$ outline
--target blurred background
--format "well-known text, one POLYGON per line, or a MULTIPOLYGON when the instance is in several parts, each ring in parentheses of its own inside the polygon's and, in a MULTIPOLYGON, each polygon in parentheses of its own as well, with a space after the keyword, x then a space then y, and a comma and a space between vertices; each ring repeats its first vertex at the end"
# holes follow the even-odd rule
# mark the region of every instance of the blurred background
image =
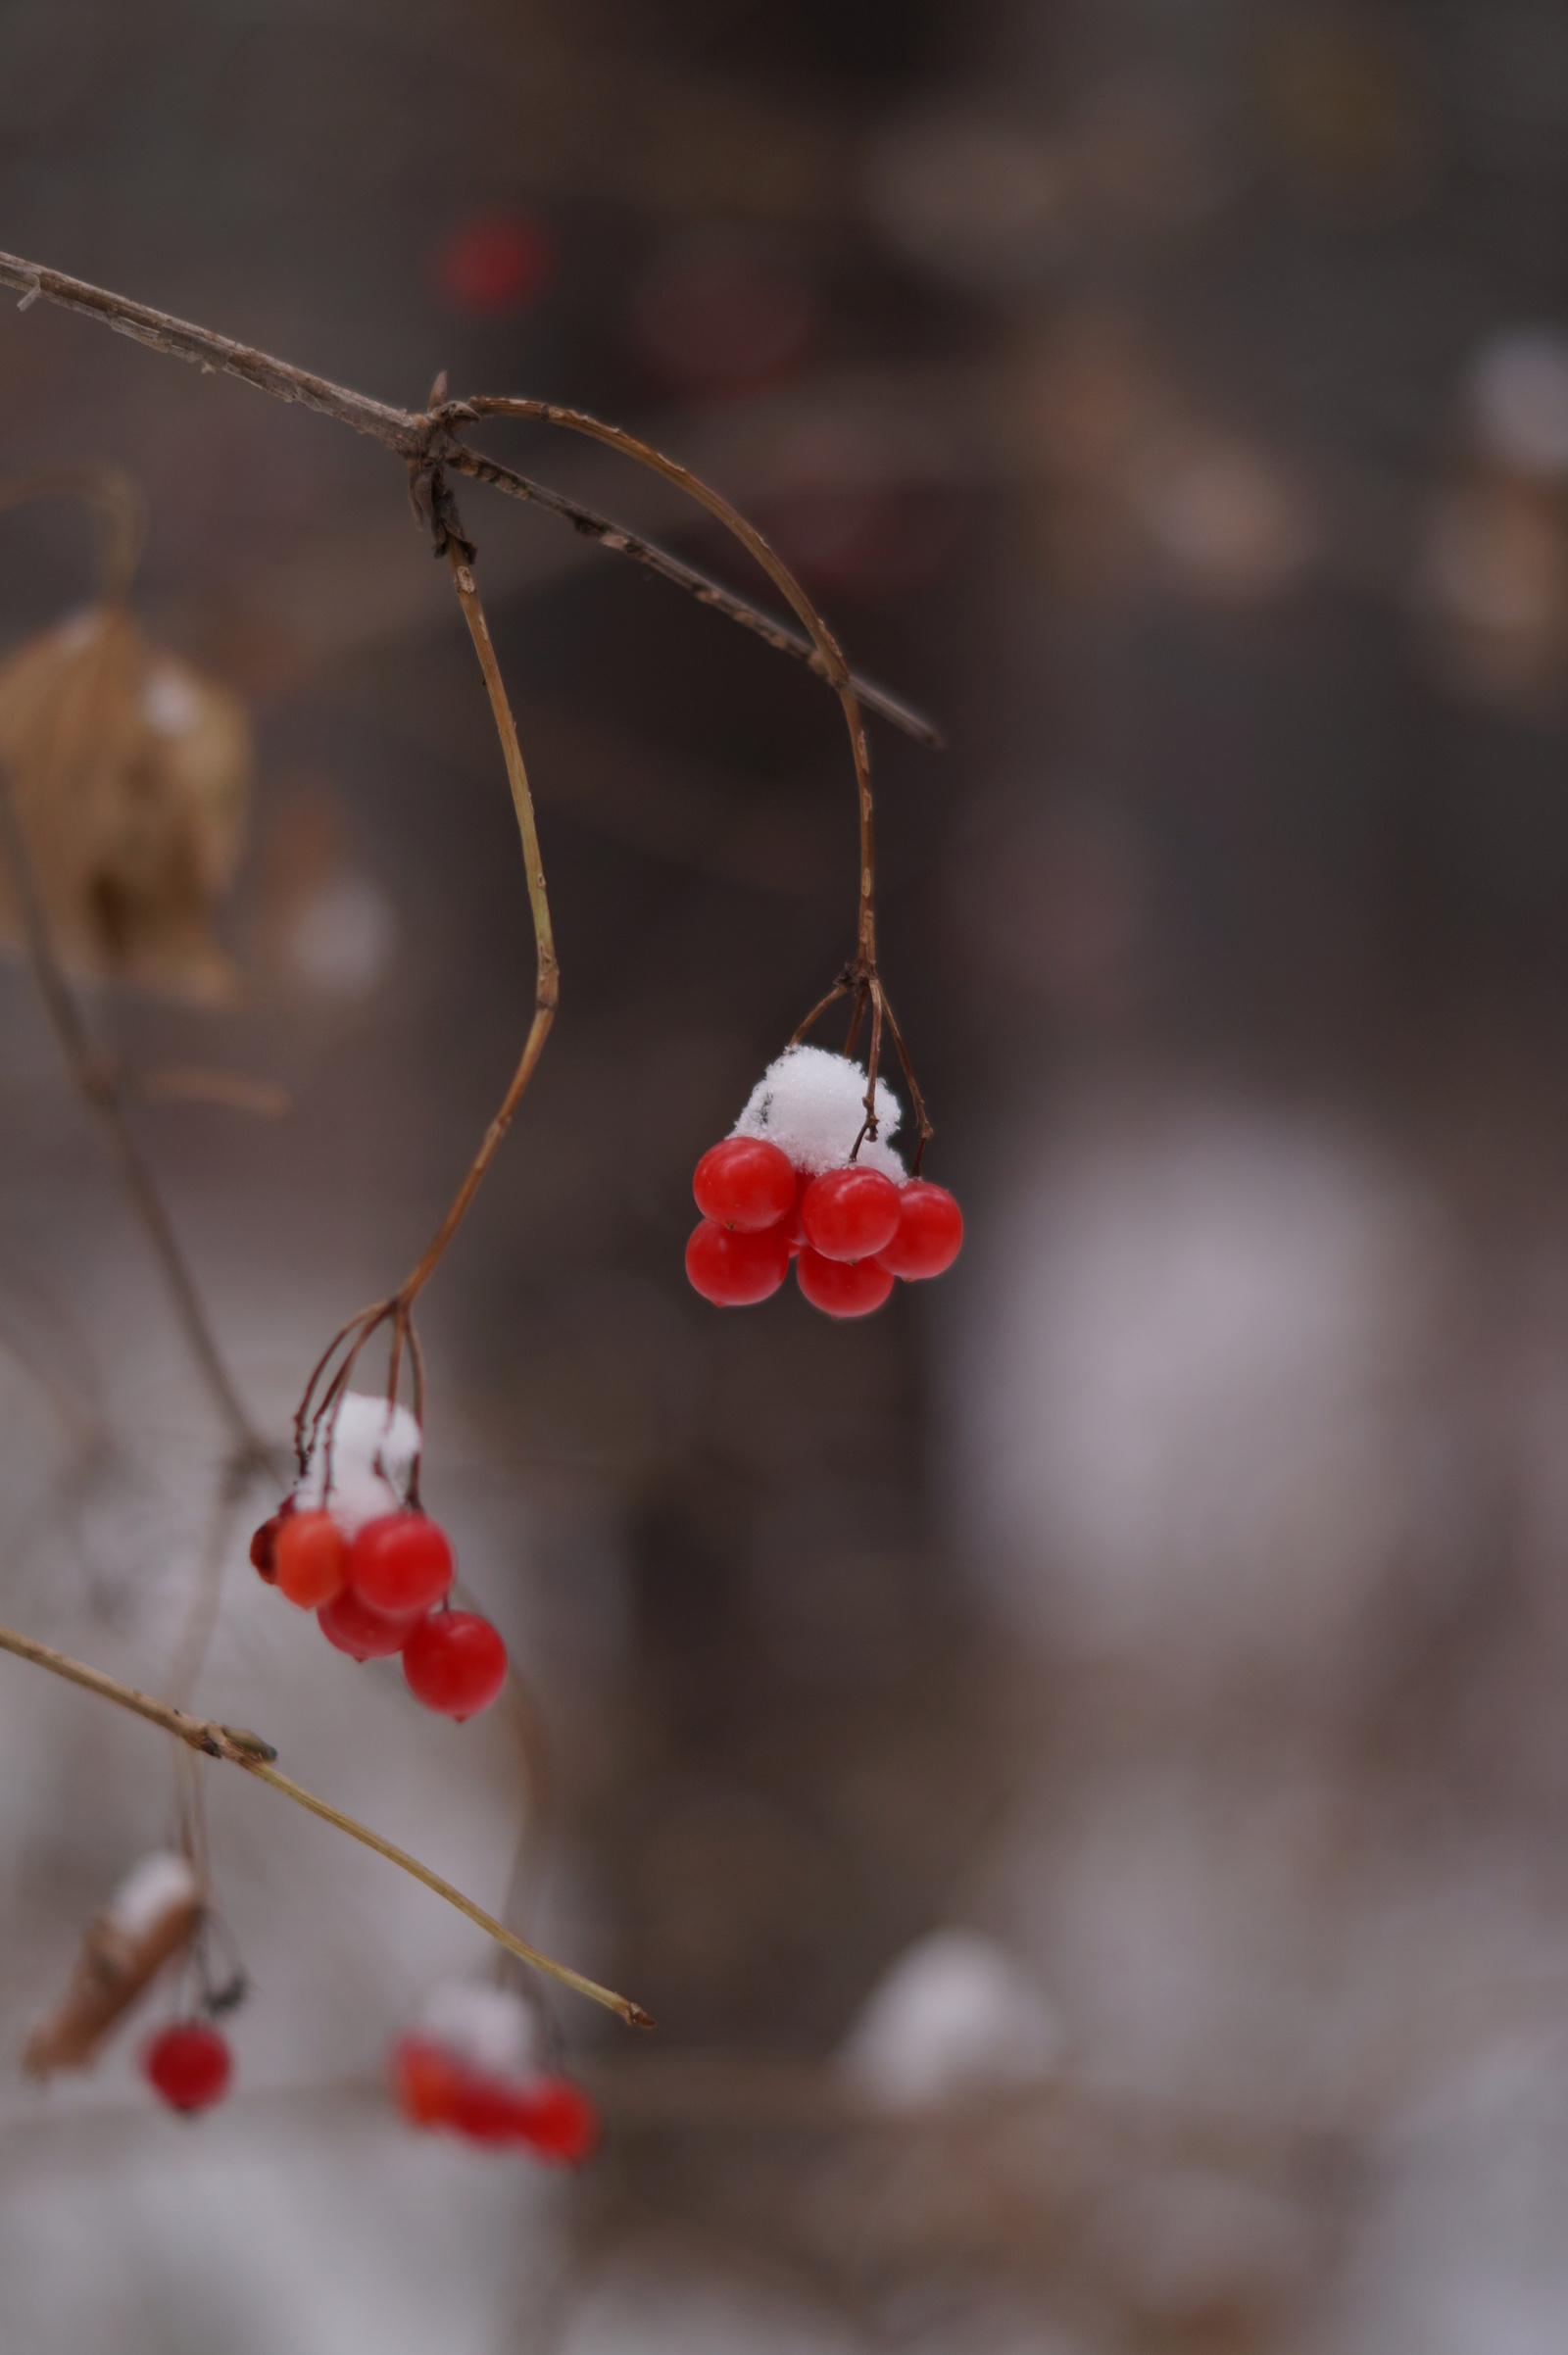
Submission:
MULTIPOLYGON (((963 1199, 970 1241, 953 1275, 840 1327, 787 1292, 745 1314, 710 1310, 683 1281, 691 1171, 853 944, 853 785, 834 698, 808 673, 543 512, 460 490, 538 799, 564 977, 562 1018, 514 1135, 428 1298, 427 1497, 524 1673, 547 1773, 523 1774, 513 1722, 431 1720, 387 1664, 353 1668, 256 1582, 237 1523, 197 1707, 264 1731, 289 1770, 499 1907, 524 1811, 543 1863, 518 1927, 650 2008, 653 2039, 551 1992, 552 2034, 607 2117, 602 2157, 571 2177, 407 2130, 386 2099, 383 2053, 437 1979, 491 1968, 482 1938, 416 1887, 238 1775, 208 1778, 215 1892, 251 1974, 233 2100, 194 2125, 154 2110, 128 2027, 93 2074, 0 2094, 0 2260, 7 2352, 713 2355, 1548 2355, 1568 2336, 1568 17, 1548 0, 1098 0, 760 5, 758 0, 11 0, 0 16, 1 244, 416 409, 431 382, 577 403, 635 428, 710 477, 772 534, 865 669, 938 717, 941 754, 877 724, 884 964, 939 1130, 926 1169, 963 1199)), ((463 624, 384 449, 39 303, 0 314, 6 467, 112 462, 144 486, 152 521, 134 608, 150 640, 244 701, 257 748, 244 856, 218 926, 236 980, 223 1004, 104 986, 89 1001, 251 1413, 278 1441, 318 1349, 422 1249, 512 1069, 532 1001, 532 950, 506 782, 463 624), (190 1100, 193 1067, 263 1083, 253 1110, 190 1100)), ((0 970, 0 1617, 158 1690, 188 1628, 226 1442, 21 962, 0 970)), ((10 2053, 61 1990, 84 1923, 172 1820, 159 1736, 0 1659, 0 2026, 10 2053)), ((604 450, 508 425, 475 441, 761 595, 707 522, 604 450)), ((0 622, 12 651, 90 596, 90 520, 42 504, 1 517, 0 622)))

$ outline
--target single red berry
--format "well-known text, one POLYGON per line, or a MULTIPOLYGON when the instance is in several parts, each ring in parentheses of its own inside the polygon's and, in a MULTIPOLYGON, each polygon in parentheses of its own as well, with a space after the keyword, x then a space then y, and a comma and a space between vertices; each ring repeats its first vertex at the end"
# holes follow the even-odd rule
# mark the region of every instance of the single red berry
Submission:
POLYGON ((351 1588, 346 1587, 317 1613, 318 1624, 329 1642, 337 1648, 362 1661, 373 1657, 388 1657, 401 1651, 418 1621, 416 1615, 391 1616, 371 1609, 351 1588))
POLYGON ((400 2037, 391 2054, 391 2071, 394 2098, 402 2114, 413 2124, 422 2127, 455 2124, 463 2089, 463 2072, 442 2046, 416 2034, 400 2037))
POLYGON ((808 1246, 796 1256, 795 1265, 801 1292, 814 1306, 833 1317, 846 1318, 864 1316, 879 1308, 891 1294, 894 1279, 890 1271, 877 1259, 851 1261, 828 1259, 808 1246))
POLYGON ((466 1611, 441 1610, 420 1619, 403 1646, 405 1676, 412 1692, 428 1708, 463 1721, 487 1707, 498 1696, 506 1678, 508 1662, 505 1644, 497 1630, 483 1616, 466 1611))
POLYGON ((957 1257, 963 1239, 963 1217, 956 1200, 941 1186, 914 1179, 899 1190, 899 1223, 892 1241, 875 1255, 894 1276, 906 1280, 930 1278, 944 1273, 957 1257))
POLYGON ((217 2102, 226 2093, 233 2071, 229 2046, 218 2031, 204 2021, 186 2021, 169 2025, 155 2035, 144 2048, 141 2064, 145 2077, 168 2105, 181 2112, 192 2112, 217 2102))
POLYGON ((440 249, 435 270, 440 292, 453 309, 477 317, 500 318, 518 311, 546 287, 555 270, 555 240, 547 224, 524 215, 497 213, 476 216, 455 226, 440 249))
POLYGON ((401 1512, 381 1516, 365 1524, 355 1536, 348 1557, 347 1580, 356 1595, 373 1610, 392 1616, 420 1614, 442 1598, 451 1585, 456 1570, 450 1544, 439 1526, 420 1512, 401 1512))
POLYGON ((276 1544, 281 1531, 293 1508, 291 1502, 286 1502, 283 1507, 256 1529, 251 1538, 249 1550, 251 1562, 266 1583, 276 1584, 276 1544))
POLYGON ((579 2163, 590 2155, 600 2139, 600 2122, 595 2106, 581 2088, 565 2079, 545 2078, 515 2091, 512 2098, 513 2130, 542 2156, 565 2164, 579 2163))
POLYGON ((812 1181, 803 1198, 802 1218, 808 1243, 825 1258, 842 1261, 870 1259, 892 1240, 899 1222, 899 1189, 881 1172, 853 1165, 826 1172, 812 1181))
POLYGON ((779 1223, 788 1214, 796 1195, 796 1172, 781 1149, 765 1140, 735 1137, 723 1141, 705 1153, 696 1167, 693 1191, 699 1208, 709 1219, 741 1232, 762 1231, 779 1223))
POLYGON ((690 1236, 685 1252, 686 1273, 695 1290, 714 1304, 727 1307, 756 1304, 777 1291, 786 1278, 791 1250, 779 1226, 758 1233, 743 1233, 705 1218, 690 1236))
POLYGON ((285 1597, 302 1609, 314 1609, 330 1600, 344 1587, 349 1551, 347 1541, 335 1520, 326 1512, 294 1512, 281 1524, 274 1548, 275 1583, 285 1597))

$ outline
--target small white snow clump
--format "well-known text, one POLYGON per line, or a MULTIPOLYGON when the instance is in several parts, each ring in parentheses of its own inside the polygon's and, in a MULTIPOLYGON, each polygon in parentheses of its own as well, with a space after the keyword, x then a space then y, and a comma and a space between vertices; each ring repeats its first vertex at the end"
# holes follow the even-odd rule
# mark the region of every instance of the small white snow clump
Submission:
POLYGON ((842 2047, 842 2060, 869 2096, 888 2109, 912 2109, 976 2086, 1032 2084, 1052 2075, 1064 2041, 1056 2013, 1039 1985, 1006 1950, 979 1934, 946 1929, 916 1941, 896 1960, 872 1993, 842 2047))
MULTIPOLYGON (((765 1070, 730 1134, 777 1144, 797 1169, 815 1174, 849 1165, 853 1149, 864 1121, 865 1068, 856 1061, 815 1046, 798 1045, 788 1047, 765 1070)), ((900 1185, 908 1175, 901 1158, 887 1142, 900 1125, 901 1109, 892 1090, 879 1076, 875 1096, 879 1136, 862 1142, 856 1164, 877 1170, 900 1185)))
POLYGON ((106 1910, 109 1920, 128 1940, 138 1940, 163 1923, 171 1915, 200 1903, 202 1893, 200 1880, 190 1860, 175 1851, 154 1851, 140 1860, 118 1886, 106 1910))
POLYGON ((403 1507, 410 1477, 421 1445, 421 1428, 406 1406, 390 1406, 385 1398, 348 1392, 342 1398, 329 1447, 330 1415, 324 1417, 305 1473, 293 1492, 296 1509, 321 1510, 329 1451, 331 1463, 331 1493, 326 1504, 345 1533, 351 1536, 368 1521, 403 1507))
POLYGON ((455 1979, 439 1983, 430 1992, 416 2017, 416 2032, 474 2070, 489 2076, 527 2078, 536 2072, 538 2036, 534 2014, 523 1998, 514 1991, 468 1980, 455 1979))

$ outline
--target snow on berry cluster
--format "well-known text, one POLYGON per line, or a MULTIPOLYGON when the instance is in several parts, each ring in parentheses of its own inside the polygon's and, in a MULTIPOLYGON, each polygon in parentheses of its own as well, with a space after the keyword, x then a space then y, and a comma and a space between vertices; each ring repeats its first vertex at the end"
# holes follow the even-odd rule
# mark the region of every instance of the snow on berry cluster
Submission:
POLYGON ((694 1194, 703 1218, 687 1243, 685 1263, 689 1281, 704 1298, 720 1306, 750 1305, 768 1298, 782 1286, 793 1258, 801 1293, 821 1311, 842 1319, 869 1314, 886 1302, 895 1280, 936 1277, 952 1265, 962 1244, 962 1214, 954 1197, 940 1187, 910 1176, 887 1139, 899 1126, 900 1106, 880 1078, 874 1093, 879 1135, 855 1146, 864 1122, 865 1069, 845 1056, 799 1044, 786 1050, 760 1081, 729 1137, 703 1155, 694 1177, 694 1194))
POLYGON ((447 1599, 456 1570, 452 1547, 440 1526, 408 1500, 409 1480, 420 1447, 420 1428, 407 1409, 369 1396, 348 1392, 340 1402, 333 1430, 324 1425, 295 1491, 251 1539, 251 1560, 262 1577, 301 1609, 314 1609, 327 1642, 358 1660, 401 1654, 406 1681, 416 1698, 433 1710, 462 1721, 490 1705, 504 1686, 508 1662, 503 1638, 482 1615, 451 1608, 447 1599))
POLYGON ((536 2022, 522 1998, 511 1990, 465 1981, 449 1981, 433 1989, 415 2025, 392 2048, 391 2073, 394 2097, 405 2118, 416 2126, 450 2131, 484 2144, 529 2148, 541 2158, 567 2165, 588 2157, 599 2138, 598 2119, 592 2103, 577 2085, 540 2066, 536 2022))

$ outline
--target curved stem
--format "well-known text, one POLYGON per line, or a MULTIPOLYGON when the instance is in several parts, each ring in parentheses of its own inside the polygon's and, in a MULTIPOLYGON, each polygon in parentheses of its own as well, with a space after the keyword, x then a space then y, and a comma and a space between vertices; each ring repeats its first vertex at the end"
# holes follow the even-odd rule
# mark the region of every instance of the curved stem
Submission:
POLYGON ((506 1134, 544 1049, 560 999, 560 975, 532 798, 513 715, 470 565, 451 544, 448 559, 457 594, 480 663, 502 748, 523 850, 526 884, 536 945, 535 1011, 514 1078, 433 1240, 393 1298, 401 1309, 412 1307, 460 1226, 506 1134))
POLYGON ((631 2026, 653 2025, 641 2007, 527 1944, 417 1859, 274 1768, 275 1751, 263 1739, 247 1730, 196 1718, 18 1631, 0 1626, 0 1649, 42 1668, 160 1727, 194 1751, 234 1764, 390 1861, 444 1899, 520 1960, 617 2014, 631 2026))
POLYGON ((757 529, 728 501, 689 469, 623 429, 574 410, 521 397, 479 396, 446 405, 433 412, 447 426, 493 417, 532 419, 581 433, 635 460, 681 489, 724 524, 774 582, 808 632, 828 679, 839 696, 849 733, 857 782, 860 840, 860 866, 856 967, 869 977, 876 970, 874 824, 868 750, 856 685, 836 637, 789 567, 757 529))
POLYGON ((267 1445, 251 1422, 218 1345, 195 1283, 151 1172, 128 1127, 118 1080, 93 1044, 80 1008, 59 961, 31 862, 4 779, 0 779, 0 863, 8 872, 23 920, 31 967, 64 1061, 79 1093, 101 1122, 132 1204, 163 1274, 171 1301, 198 1368, 234 1443, 238 1460, 265 1467, 270 1459, 267 1445))

